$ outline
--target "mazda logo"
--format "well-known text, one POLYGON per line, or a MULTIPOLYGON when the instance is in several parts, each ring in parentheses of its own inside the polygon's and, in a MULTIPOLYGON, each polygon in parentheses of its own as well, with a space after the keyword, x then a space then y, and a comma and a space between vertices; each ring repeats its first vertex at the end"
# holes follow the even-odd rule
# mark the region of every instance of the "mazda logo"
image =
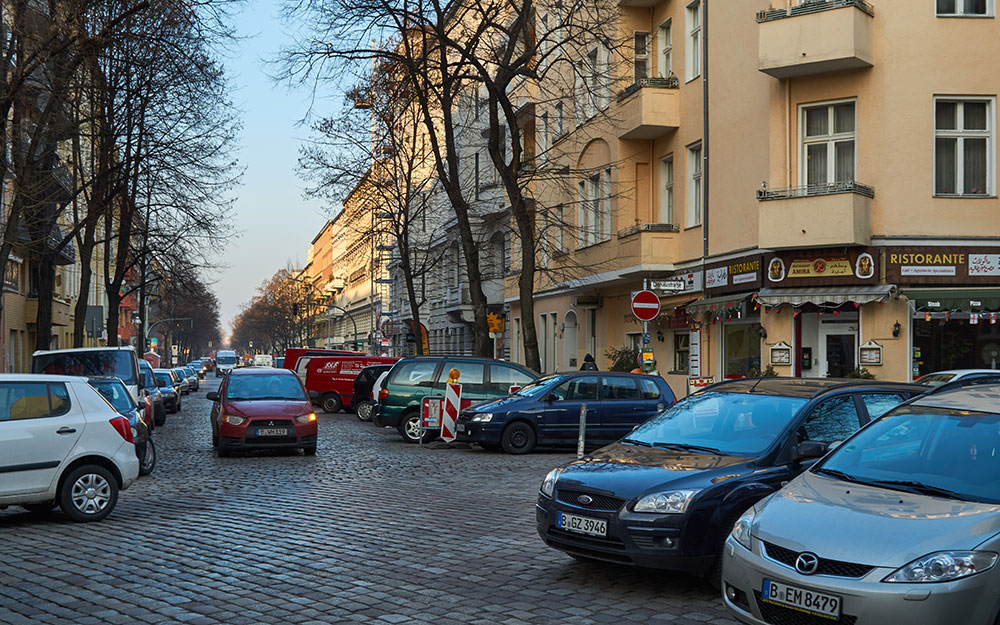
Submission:
POLYGON ((593 501, 592 497, 585 495, 581 495, 577 497, 578 504, 579 503, 582 505, 590 505, 593 501))
POLYGON ((804 575, 811 575, 816 573, 819 563, 819 558, 815 554, 808 552, 803 552, 797 558, 795 564, 795 569, 800 573, 804 575))

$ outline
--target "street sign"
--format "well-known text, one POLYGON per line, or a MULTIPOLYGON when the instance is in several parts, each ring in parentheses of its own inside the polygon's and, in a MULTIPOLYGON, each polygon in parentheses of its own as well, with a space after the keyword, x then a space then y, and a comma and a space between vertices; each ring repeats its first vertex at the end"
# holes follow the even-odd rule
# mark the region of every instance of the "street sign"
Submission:
POLYGON ((175 344, 171 346, 171 352, 173 356, 177 356, 179 353, 179 346, 175 344))
POLYGON ((660 301, 658 296, 650 290, 643 290, 635 293, 632 298, 631 303, 632 312, 639 320, 648 322, 656 318, 660 311, 660 301))
POLYGON ((649 288, 654 291, 683 291, 686 287, 686 282, 682 279, 670 279, 666 280, 649 280, 649 288))
POLYGON ((650 335, 648 332, 644 332, 642 336, 642 341, 643 345, 647 345, 650 344, 650 335))
POLYGON ((441 424, 441 438, 446 442, 451 442, 455 440, 457 436, 456 423, 460 410, 462 385, 457 383, 449 383, 446 385, 445 400, 442 413, 441 424))
POLYGON ((441 416, 442 400, 438 398, 425 397, 422 401, 422 427, 425 429, 436 429, 440 428, 441 422, 441 416))

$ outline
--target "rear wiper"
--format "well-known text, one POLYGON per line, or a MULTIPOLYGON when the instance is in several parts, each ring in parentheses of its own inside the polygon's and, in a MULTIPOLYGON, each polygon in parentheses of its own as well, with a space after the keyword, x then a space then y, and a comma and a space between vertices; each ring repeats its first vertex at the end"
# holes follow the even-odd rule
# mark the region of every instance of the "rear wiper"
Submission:
POLYGON ((638 440, 634 439, 626 438, 622 440, 622 442, 630 444, 642 446, 647 447, 653 447, 650 443, 643 441, 638 440))
POLYGON ((941 497, 965 501, 976 501, 967 495, 964 495, 951 490, 935 486, 912 480, 873 480, 867 483, 876 486, 883 486, 893 489, 897 489, 924 495, 941 497))
POLYGON ((716 448, 704 446, 686 444, 674 443, 657 442, 652 445, 659 448, 692 451, 698 451, 721 455, 728 455, 716 448))

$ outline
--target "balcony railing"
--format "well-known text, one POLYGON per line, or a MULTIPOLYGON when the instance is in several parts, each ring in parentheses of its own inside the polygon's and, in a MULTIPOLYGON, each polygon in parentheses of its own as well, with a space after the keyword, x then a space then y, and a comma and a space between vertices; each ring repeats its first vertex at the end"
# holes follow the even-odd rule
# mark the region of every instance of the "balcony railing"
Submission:
POLYGON ((679 232, 679 226, 675 224, 649 223, 637 224, 618 231, 616 237, 620 239, 635 235, 641 232, 650 232, 673 233, 679 232))
POLYGON ((841 181, 831 183, 794 186, 790 187, 769 189, 764 188, 757 190, 757 199, 761 201, 778 200, 805 197, 831 195, 845 193, 855 193, 873 199, 875 192, 873 187, 853 181, 841 181))
POLYGON ((637 81, 620 92, 617 96, 617 101, 620 102, 645 87, 671 89, 678 89, 680 85, 679 80, 672 72, 670 77, 664 78, 659 77, 649 78, 641 78, 637 81))
POLYGON ((807 0, 798 4, 782 8, 761 10, 757 14, 757 22, 761 23, 790 17, 846 7, 856 7, 874 17, 874 7, 863 0, 807 0))

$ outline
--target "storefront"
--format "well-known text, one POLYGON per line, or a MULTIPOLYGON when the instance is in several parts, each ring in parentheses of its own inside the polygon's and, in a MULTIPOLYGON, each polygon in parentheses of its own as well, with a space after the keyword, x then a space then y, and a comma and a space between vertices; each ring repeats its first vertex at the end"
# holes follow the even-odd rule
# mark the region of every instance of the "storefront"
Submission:
POLYGON ((909 334, 911 346, 910 374, 914 377, 945 369, 980 368, 997 369, 1000 362, 1000 249, 993 247, 900 247, 886 249, 886 278, 897 281, 908 304, 909 334))

